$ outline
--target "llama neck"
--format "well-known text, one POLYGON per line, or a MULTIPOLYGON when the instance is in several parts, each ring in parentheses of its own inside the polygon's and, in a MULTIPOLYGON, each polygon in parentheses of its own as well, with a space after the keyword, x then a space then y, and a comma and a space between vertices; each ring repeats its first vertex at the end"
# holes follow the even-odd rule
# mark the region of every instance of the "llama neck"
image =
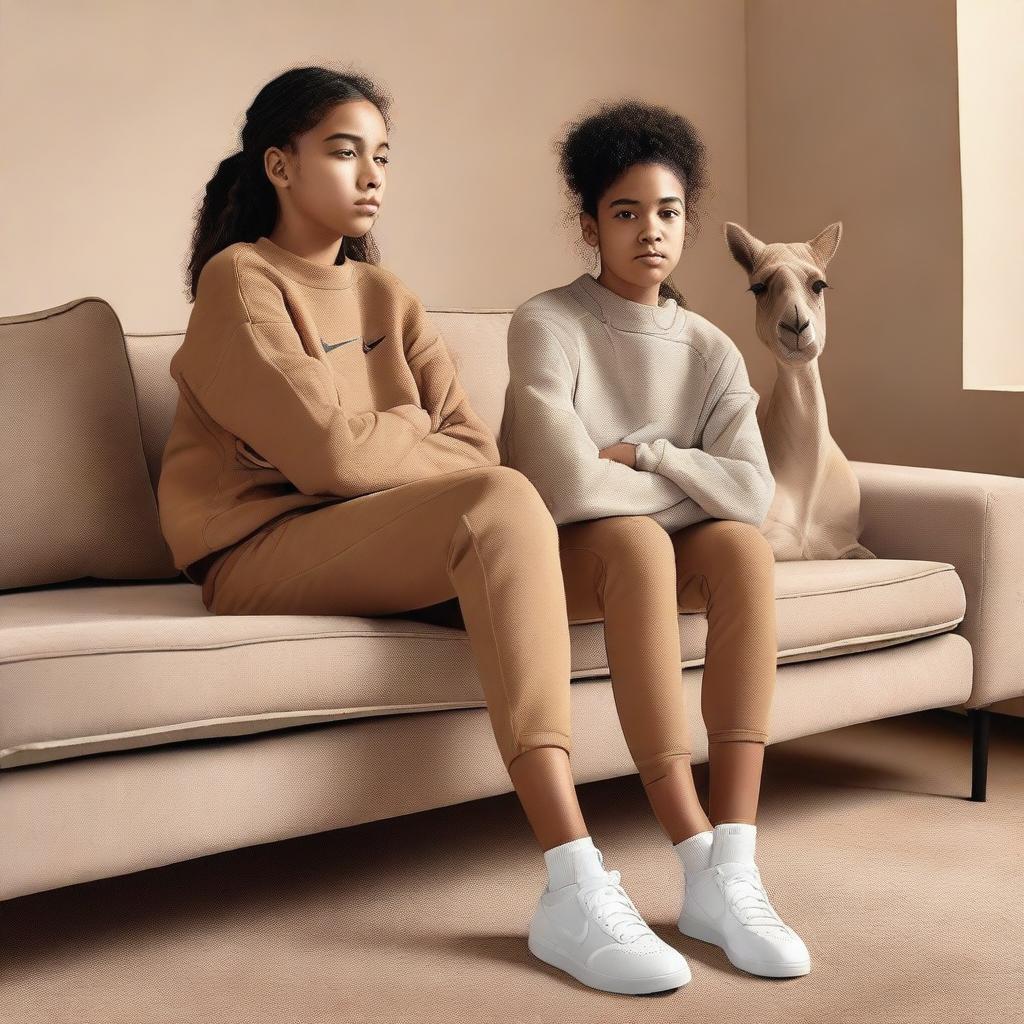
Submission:
POLYGON ((777 363, 777 376, 769 407, 766 411, 766 422, 770 419, 781 426, 789 427, 806 437, 815 438, 828 436, 828 421, 817 358, 807 363, 792 365, 777 363))

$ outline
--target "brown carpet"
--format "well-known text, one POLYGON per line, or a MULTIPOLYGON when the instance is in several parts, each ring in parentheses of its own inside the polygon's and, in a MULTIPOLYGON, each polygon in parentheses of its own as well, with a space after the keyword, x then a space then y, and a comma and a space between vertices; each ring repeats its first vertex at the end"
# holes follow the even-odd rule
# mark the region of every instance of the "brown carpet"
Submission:
MULTIPOLYGON (((640 997, 599 993, 533 958, 526 947, 526 926, 546 879, 543 859, 513 794, 27 896, 0 905, 4 965, 0 1017, 11 1024, 186 1022, 611 1022, 656 1021, 857 1022, 1019 1022, 1024 1020, 1024 800, 1024 720, 992 716, 988 801, 969 802, 970 745, 968 720, 948 712, 933 711, 857 726, 768 747, 758 823, 758 864, 774 906, 810 947, 811 974, 795 979, 762 979, 737 971, 718 948, 684 937, 674 928, 681 893, 679 863, 651 813, 636 775, 588 784, 578 792, 593 837, 654 930, 688 957, 694 979, 674 993, 640 997)), ((695 769, 706 805, 707 765, 695 769)))

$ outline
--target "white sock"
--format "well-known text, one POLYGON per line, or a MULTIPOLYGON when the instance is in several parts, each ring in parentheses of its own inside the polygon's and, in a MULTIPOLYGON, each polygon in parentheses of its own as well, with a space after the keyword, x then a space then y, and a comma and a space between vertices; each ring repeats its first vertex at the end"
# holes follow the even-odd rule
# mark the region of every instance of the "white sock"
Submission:
POLYGON ((725 862, 755 863, 755 856, 757 827, 753 824, 745 823, 720 823, 714 826, 714 838, 709 866, 725 862))
POLYGON ((543 852, 549 876, 548 892, 579 881, 586 877, 603 874, 604 870, 598 848, 594 844, 591 836, 587 835, 552 848, 543 852))
POLYGON ((694 835, 672 846, 680 858, 684 872, 684 878, 709 867, 714 831, 708 830, 694 835))

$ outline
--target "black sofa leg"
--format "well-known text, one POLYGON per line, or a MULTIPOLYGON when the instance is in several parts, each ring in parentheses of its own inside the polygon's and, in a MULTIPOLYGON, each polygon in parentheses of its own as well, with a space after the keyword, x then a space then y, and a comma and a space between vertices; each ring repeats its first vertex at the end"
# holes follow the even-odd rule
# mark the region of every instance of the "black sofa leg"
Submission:
POLYGON ((986 708, 968 709, 968 716, 972 724, 972 791, 970 800, 986 802, 986 793, 989 741, 990 711, 986 708))

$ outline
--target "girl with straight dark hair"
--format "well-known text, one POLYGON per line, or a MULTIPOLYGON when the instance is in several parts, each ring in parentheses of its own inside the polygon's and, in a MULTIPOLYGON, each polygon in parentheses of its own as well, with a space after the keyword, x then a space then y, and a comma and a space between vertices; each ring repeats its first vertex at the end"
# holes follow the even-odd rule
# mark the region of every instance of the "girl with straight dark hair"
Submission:
MULTIPOLYGON (((205 607, 216 614, 392 615, 423 610, 457 597, 501 757, 545 854, 551 884, 573 870, 573 890, 562 889, 587 920, 587 983, 609 991, 641 993, 677 988, 691 978, 685 957, 650 931, 612 872, 596 861, 574 866, 556 832, 562 818, 580 821, 570 766, 570 647, 557 527, 535 486, 519 470, 500 464, 495 438, 468 403, 446 345, 416 296, 380 263, 370 233, 385 194, 390 153, 388 99, 366 76, 299 66, 265 84, 247 110, 239 150, 223 160, 209 181, 196 224, 187 276, 193 308, 183 343, 170 362, 180 395, 157 486, 162 528, 178 567, 201 588, 205 607)), ((387 703, 422 704, 416 671, 387 679, 387 703)), ((648 750, 655 754, 662 730, 654 722, 648 750)))

